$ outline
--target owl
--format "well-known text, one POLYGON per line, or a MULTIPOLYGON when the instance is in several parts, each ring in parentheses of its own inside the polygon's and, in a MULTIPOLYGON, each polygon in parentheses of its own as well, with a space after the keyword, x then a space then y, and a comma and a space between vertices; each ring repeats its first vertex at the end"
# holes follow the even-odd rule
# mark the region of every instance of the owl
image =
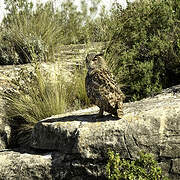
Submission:
POLYGON ((100 108, 99 113, 97 117, 99 118, 103 117, 103 112, 105 111, 119 118, 122 118, 123 114, 123 109, 122 111, 123 105, 123 101, 125 97, 115 81, 112 75, 108 69, 105 61, 102 54, 99 54, 91 53, 87 55, 86 60, 86 65, 88 70, 85 81, 85 84, 88 98, 89 98, 91 103, 96 105, 100 108))

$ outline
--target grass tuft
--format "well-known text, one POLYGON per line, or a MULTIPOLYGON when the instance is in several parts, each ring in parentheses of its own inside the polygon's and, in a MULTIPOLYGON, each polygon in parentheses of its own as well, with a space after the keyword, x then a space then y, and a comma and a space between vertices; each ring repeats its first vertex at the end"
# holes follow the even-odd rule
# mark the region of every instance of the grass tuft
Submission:
MULTIPOLYGON (((59 71, 47 72, 43 71, 39 64, 36 63, 34 66, 34 71, 27 73, 28 72, 27 68, 22 68, 19 75, 16 79, 10 81, 11 86, 11 90, 6 91, 3 95, 6 103, 6 115, 12 125, 16 127, 18 133, 16 134, 19 136, 18 143, 27 143, 23 141, 29 142, 30 134, 31 130, 38 121, 46 118, 51 116, 78 109, 83 108, 89 106, 89 101, 86 94, 85 87, 85 77, 86 73, 84 69, 80 70, 75 69, 68 79, 64 74, 59 71)), ((61 67, 57 68, 60 69, 61 67)))

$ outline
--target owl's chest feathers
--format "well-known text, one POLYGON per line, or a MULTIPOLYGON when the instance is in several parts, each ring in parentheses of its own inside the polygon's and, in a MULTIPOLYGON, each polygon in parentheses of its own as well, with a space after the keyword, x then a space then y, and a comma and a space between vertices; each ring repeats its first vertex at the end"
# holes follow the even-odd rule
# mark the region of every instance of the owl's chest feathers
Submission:
POLYGON ((116 99, 121 100, 119 99, 124 99, 124 96, 122 92, 115 82, 113 77, 111 73, 105 69, 96 69, 92 70, 89 70, 86 77, 86 88, 88 97, 92 100, 90 101, 94 101, 94 99, 102 99, 100 100, 109 99, 116 99))
POLYGON ((101 95, 101 97, 106 94, 106 95, 111 92, 115 92, 113 91, 117 88, 115 88, 115 85, 112 80, 109 76, 108 72, 107 71, 102 69, 100 69, 96 70, 88 71, 86 78, 86 86, 87 94, 89 98, 99 98, 101 95))

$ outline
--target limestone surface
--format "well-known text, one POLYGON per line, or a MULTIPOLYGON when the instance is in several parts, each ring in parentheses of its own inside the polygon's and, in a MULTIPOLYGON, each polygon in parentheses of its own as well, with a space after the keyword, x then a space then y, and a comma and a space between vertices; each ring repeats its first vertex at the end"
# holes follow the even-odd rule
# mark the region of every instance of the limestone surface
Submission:
POLYGON ((0 179, 3 180, 13 180, 18 179, 25 180, 44 179, 46 179, 51 180, 52 178, 50 171, 51 171, 51 159, 49 155, 39 156, 41 155, 34 155, 26 153, 22 153, 8 150, 4 150, 6 151, 0 152, 0 179))

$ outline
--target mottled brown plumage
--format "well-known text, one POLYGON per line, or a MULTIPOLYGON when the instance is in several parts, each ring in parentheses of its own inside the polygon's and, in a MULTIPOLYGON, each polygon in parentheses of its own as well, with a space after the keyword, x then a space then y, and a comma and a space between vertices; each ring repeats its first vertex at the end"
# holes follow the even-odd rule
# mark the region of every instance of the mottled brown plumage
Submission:
POLYGON ((123 109, 122 111, 124 95, 118 86, 113 77, 111 73, 108 71, 106 63, 101 54, 95 55, 97 54, 91 53, 87 55, 86 60, 86 65, 88 70, 86 78, 86 87, 87 95, 92 103, 96 105, 100 108, 99 115, 99 117, 102 117, 104 111, 108 112, 112 114, 121 118, 123 114, 123 109))

